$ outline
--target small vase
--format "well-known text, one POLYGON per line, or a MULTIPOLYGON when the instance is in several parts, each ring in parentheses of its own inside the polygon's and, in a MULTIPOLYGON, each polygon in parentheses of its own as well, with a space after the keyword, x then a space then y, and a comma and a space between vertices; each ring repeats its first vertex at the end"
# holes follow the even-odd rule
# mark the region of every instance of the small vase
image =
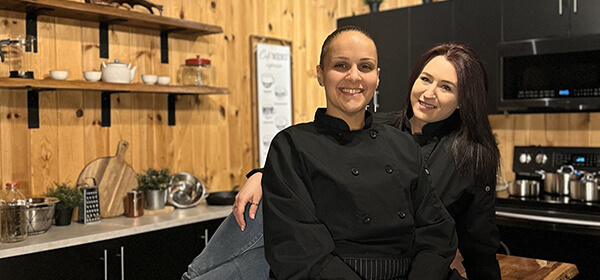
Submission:
POLYGON ((167 190, 147 190, 145 191, 144 192, 144 197, 145 209, 152 210, 159 210, 164 208, 165 207, 167 190))
POLYGON ((370 7, 371 14, 372 13, 380 11, 379 10, 380 2, 373 2, 375 3, 371 3, 369 7, 370 7))
POLYGON ((67 226, 71 224, 72 216, 74 208, 67 208, 69 209, 55 210, 55 225, 58 226, 67 226))

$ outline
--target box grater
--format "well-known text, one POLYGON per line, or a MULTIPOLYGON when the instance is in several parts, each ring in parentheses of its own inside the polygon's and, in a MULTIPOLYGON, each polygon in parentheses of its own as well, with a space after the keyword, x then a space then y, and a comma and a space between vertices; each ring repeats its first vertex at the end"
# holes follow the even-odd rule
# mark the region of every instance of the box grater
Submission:
POLYGON ((78 222, 86 224, 89 223, 100 222, 101 218, 100 213, 100 208, 98 187, 81 187, 83 194, 83 202, 79 205, 78 218, 78 222))

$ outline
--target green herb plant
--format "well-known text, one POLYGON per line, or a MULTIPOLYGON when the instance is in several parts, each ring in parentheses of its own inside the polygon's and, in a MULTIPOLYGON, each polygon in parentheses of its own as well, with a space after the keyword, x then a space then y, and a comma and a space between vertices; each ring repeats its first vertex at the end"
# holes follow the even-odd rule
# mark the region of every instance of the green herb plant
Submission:
POLYGON ((171 177, 169 168, 164 168, 159 171, 153 168, 149 168, 142 173, 136 175, 138 182, 138 186, 137 190, 141 191, 152 190, 166 190, 170 185, 170 181, 171 177))
POLYGON ((61 183, 54 182, 54 187, 47 187, 47 190, 45 194, 46 197, 56 197, 59 201, 56 205, 56 210, 73 209, 79 206, 83 200, 83 195, 78 188, 69 186, 69 182, 65 182, 61 183))

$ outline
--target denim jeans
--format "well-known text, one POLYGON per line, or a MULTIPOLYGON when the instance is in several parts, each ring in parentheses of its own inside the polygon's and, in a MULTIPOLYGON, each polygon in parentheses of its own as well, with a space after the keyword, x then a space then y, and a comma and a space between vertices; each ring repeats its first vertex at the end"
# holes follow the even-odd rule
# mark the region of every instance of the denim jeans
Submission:
POLYGON ((248 211, 251 204, 247 204, 245 213, 246 227, 245 231, 241 231, 232 213, 224 220, 215 233, 210 239, 206 248, 193 261, 188 267, 188 271, 182 275, 182 280, 234 279, 255 280, 269 279, 269 266, 265 259, 264 250, 262 206, 262 202, 260 202, 254 221, 248 217, 248 211))

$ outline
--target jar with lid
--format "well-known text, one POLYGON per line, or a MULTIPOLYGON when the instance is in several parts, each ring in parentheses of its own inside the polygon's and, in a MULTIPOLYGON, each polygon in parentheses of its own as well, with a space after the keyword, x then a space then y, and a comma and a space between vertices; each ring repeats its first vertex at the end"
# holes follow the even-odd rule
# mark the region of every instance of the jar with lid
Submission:
POLYGON ((182 85, 207 86, 215 86, 215 80, 214 69, 211 64, 211 61, 207 59, 201 59, 198 54, 195 58, 185 60, 185 65, 182 66, 181 77, 182 85))
POLYGON ((27 224, 26 217, 27 205, 25 196, 19 191, 19 183, 6 183, 6 191, 4 195, 4 201, 5 201, 1 207, 2 219, 1 217, 0 241, 5 242, 16 242, 25 240, 27 237, 27 224))

